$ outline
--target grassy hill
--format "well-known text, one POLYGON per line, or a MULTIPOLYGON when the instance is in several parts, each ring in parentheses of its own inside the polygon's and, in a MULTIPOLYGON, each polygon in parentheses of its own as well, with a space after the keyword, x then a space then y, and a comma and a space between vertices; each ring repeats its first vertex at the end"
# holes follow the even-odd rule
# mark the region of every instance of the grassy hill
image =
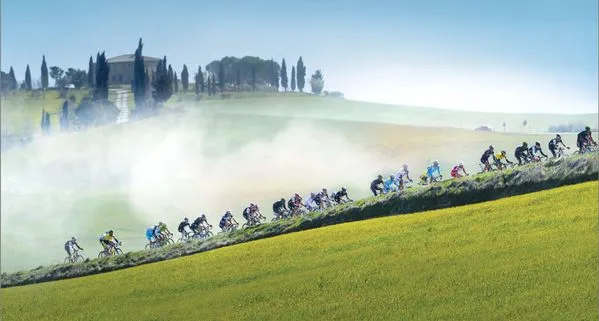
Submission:
MULTIPOLYGON (((396 172, 404 162, 409 163, 415 177, 423 171, 428 163, 438 159, 446 177, 450 167, 463 160, 471 173, 479 171, 478 160, 489 144, 494 144, 498 150, 505 148, 512 159, 513 150, 522 140, 547 142, 551 135, 525 133, 481 133, 459 128, 406 126, 400 124, 457 125, 456 116, 479 115, 489 121, 498 118, 492 114, 453 112, 431 116, 433 110, 363 103, 295 94, 266 95, 245 93, 239 99, 194 101, 192 94, 173 97, 165 115, 129 124, 94 128, 82 133, 64 133, 40 138, 23 148, 9 150, 1 155, 1 241, 7 242, 33 230, 46 230, 43 234, 24 239, 17 245, 2 248, 0 270, 8 272, 61 262, 63 258, 62 243, 75 234, 84 245, 96 246, 97 235, 110 228, 116 229, 127 250, 143 249, 145 228, 161 219, 173 227, 184 217, 194 217, 203 212, 213 224, 228 209, 236 215, 250 202, 259 203, 269 216, 268 210, 273 201, 297 192, 303 195, 327 187, 331 190, 346 186, 354 199, 369 196, 368 184, 376 175, 396 172)), ((24 110, 37 110, 31 115, 37 115, 43 104, 36 100, 24 110)), ((563 135, 567 144, 574 145, 574 135, 563 135)), ((565 116, 551 116, 551 122, 569 118, 565 116)), ((52 105, 60 106, 55 96, 52 105)), ((2 108, 12 108, 3 101, 2 108)), ((14 101, 26 98, 17 96, 14 101)))
POLYGON ((597 266, 597 181, 484 203, 412 215, 397 216, 339 225, 257 241, 182 258, 94 276, 35 285, 3 289, 2 320, 95 320, 118 319, 137 320, 188 319, 231 320, 370 320, 594 320, 598 317, 596 308, 598 275, 597 266))

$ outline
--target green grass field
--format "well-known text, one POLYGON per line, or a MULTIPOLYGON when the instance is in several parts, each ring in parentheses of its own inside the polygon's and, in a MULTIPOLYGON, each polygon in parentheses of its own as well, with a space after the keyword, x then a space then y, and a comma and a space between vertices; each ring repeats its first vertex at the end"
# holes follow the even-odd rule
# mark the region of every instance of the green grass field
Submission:
POLYGON ((205 319, 214 320, 500 320, 596 320, 599 277, 597 267, 597 182, 590 182, 496 201, 414 215, 397 216, 339 225, 262 240, 177 259, 94 276, 2 290, 3 301, 2 320, 102 320, 111 319, 144 320, 205 319))

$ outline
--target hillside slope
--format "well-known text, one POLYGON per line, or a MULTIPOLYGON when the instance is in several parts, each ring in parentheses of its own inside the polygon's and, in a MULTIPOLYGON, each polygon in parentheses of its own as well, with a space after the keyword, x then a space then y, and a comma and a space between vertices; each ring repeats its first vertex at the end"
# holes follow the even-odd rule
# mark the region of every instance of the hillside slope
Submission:
POLYGON ((484 203, 412 215, 390 217, 339 225, 267 239, 182 258, 94 276, 1 290, 4 298, 3 320, 104 320, 112 319, 141 320, 177 319, 242 320, 399 320, 594 320, 598 318, 596 306, 599 277, 597 269, 597 181, 484 203))
POLYGON ((457 180, 448 180, 428 186, 421 186, 407 189, 403 192, 367 198, 303 216, 261 225, 228 233, 221 233, 204 241, 195 241, 173 245, 149 251, 135 251, 104 259, 96 259, 77 264, 42 266, 32 270, 8 274, 2 273, 0 277, 2 287, 6 287, 64 279, 106 272, 169 259, 211 250, 221 247, 329 225, 391 215, 412 213, 476 203, 588 181, 596 181, 599 169, 597 153, 576 157, 570 157, 537 164, 533 164, 499 172, 477 175, 457 180))

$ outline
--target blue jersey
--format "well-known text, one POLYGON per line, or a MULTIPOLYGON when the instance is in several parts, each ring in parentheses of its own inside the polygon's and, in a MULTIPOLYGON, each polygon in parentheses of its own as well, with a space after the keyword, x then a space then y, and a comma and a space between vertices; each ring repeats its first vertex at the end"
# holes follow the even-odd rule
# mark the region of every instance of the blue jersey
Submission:
POLYGON ((391 179, 391 178, 384 182, 384 189, 388 191, 393 189, 396 182, 395 179, 391 179))
POLYGON ((432 165, 427 168, 427 174, 430 178, 431 177, 435 176, 435 172, 439 177, 441 175, 439 166, 436 166, 432 165))
POLYGON ((150 227, 146 229, 146 237, 149 241, 153 236, 154 234, 154 230, 153 227, 150 227))

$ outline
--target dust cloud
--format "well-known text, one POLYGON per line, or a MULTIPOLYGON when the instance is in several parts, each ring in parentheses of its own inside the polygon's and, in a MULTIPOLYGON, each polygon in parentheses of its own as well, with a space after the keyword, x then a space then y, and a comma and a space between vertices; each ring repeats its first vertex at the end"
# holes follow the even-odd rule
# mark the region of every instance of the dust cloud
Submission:
POLYGON ((244 119, 222 121, 217 114, 203 114, 197 110, 189 110, 183 113, 164 116, 133 123, 92 129, 85 133, 67 133, 40 138, 25 148, 11 150, 2 155, 1 195, 2 271, 6 272, 53 263, 61 263, 66 254, 63 250, 63 243, 73 235, 78 237, 87 257, 95 257, 100 248, 96 237, 111 227, 123 242, 125 251, 144 248, 144 228, 162 219, 174 233, 182 217, 194 218, 204 212, 215 229, 221 214, 230 209, 240 222, 241 210, 250 202, 258 203, 265 214, 271 214, 271 204, 282 197, 288 198, 295 192, 305 195, 327 187, 331 191, 347 185, 351 196, 364 196, 368 183, 380 168, 388 166, 372 153, 349 141, 335 129, 311 124, 306 120, 263 119, 265 127, 271 121, 278 121, 283 125, 261 135, 251 135, 257 123, 248 128, 244 119))

